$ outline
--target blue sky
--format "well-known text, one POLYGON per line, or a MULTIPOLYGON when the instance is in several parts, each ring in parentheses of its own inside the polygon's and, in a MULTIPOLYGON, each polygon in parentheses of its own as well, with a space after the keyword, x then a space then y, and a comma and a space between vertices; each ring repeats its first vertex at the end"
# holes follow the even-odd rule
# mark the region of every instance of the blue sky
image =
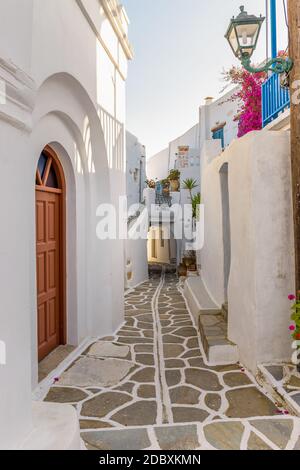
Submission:
MULTIPOLYGON (((130 63, 127 85, 127 127, 130 132, 134 133, 147 148, 148 158, 168 145, 169 141, 182 134, 196 123, 198 118, 198 109, 206 96, 218 97, 224 85, 221 78, 223 68, 229 69, 231 65, 238 64, 231 51, 224 37, 230 18, 239 13, 239 6, 244 3, 249 14, 265 14, 265 0, 193 0, 122 0, 131 22, 129 34, 135 53, 134 60, 130 63)), ((277 0, 278 12, 278 49, 285 49, 287 45, 287 29, 284 19, 282 0, 277 0)), ((266 56, 266 33, 264 28, 261 33, 258 49, 253 58, 254 62, 260 62, 266 56)))

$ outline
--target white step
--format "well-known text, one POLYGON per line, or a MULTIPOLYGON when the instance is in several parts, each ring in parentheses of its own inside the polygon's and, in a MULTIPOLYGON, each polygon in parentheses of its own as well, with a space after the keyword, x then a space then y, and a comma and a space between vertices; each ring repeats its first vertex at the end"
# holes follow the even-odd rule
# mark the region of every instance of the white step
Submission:
POLYGON ((79 423, 76 411, 74 407, 69 405, 41 402, 33 402, 33 406, 32 410, 33 414, 32 430, 21 446, 20 450, 82 450, 82 442, 80 436, 80 432, 79 423))

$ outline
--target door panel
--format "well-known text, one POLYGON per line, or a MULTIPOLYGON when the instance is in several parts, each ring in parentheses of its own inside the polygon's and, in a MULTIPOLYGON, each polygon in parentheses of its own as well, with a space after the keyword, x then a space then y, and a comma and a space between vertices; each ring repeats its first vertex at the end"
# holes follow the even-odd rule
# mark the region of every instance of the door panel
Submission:
POLYGON ((61 244, 61 194, 57 194, 36 189, 36 213, 37 255, 37 292, 38 314, 38 353, 40 361, 54 349, 61 344, 61 305, 60 293, 61 291, 60 280, 61 244))

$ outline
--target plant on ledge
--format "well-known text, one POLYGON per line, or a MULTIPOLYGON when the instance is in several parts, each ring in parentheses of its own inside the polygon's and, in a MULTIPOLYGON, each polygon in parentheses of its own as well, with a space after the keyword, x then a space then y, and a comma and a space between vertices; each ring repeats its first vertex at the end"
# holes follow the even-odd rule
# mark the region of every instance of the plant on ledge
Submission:
MULTIPOLYGON (((291 335, 293 339, 297 342, 298 342, 297 350, 298 354, 300 350, 300 296, 297 301, 297 299, 295 295, 289 295, 288 299, 292 302, 294 302, 291 308, 292 312, 291 319, 294 323, 290 325, 289 330, 291 331, 291 335)), ((297 368, 299 373, 300 369, 300 364, 298 364, 297 368)))
POLYGON ((184 181, 183 182, 183 188, 189 191, 191 202, 193 198, 192 191, 198 187, 197 181, 191 178, 189 178, 184 181))
POLYGON ((202 194, 198 193, 196 195, 192 197, 192 201, 193 217, 194 218, 198 221, 200 220, 200 207, 199 207, 201 203, 201 195, 202 194))
POLYGON ((169 180, 171 185, 171 189, 173 192, 177 192, 179 189, 179 184, 180 176, 181 174, 179 170, 175 169, 174 169, 169 172, 168 180, 169 180))
POLYGON ((148 188, 153 189, 155 189, 156 185, 155 181, 153 180, 146 180, 145 182, 148 187, 148 188))

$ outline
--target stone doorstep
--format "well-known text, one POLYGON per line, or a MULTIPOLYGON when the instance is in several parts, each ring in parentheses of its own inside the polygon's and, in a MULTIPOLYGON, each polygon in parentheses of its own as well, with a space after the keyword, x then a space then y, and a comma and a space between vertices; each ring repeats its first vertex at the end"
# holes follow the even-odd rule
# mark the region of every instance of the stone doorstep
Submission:
POLYGON ((82 450, 82 442, 80 436, 79 424, 76 411, 71 405, 60 404, 56 403, 32 402, 32 428, 30 433, 18 450, 82 450))
POLYGON ((227 321, 225 321, 223 312, 219 310, 212 310, 208 311, 206 310, 199 313, 199 330, 204 350, 208 364, 215 365, 224 365, 237 363, 239 359, 238 347, 227 339, 227 321))
MULTIPOLYGON (((269 367, 271 365, 259 364, 258 367, 258 372, 256 377, 257 381, 272 393, 273 397, 277 402, 281 403, 283 408, 287 409, 290 413, 300 417, 300 406, 295 401, 291 395, 283 388, 281 381, 277 381, 270 372, 267 371, 266 367, 269 367)), ((283 365, 285 364, 279 364, 277 366, 283 365)))
POLYGON ((210 346, 208 355, 207 360, 208 358, 208 364, 227 365, 234 364, 238 362, 239 358, 238 348, 235 344, 228 345, 224 345, 210 346))

